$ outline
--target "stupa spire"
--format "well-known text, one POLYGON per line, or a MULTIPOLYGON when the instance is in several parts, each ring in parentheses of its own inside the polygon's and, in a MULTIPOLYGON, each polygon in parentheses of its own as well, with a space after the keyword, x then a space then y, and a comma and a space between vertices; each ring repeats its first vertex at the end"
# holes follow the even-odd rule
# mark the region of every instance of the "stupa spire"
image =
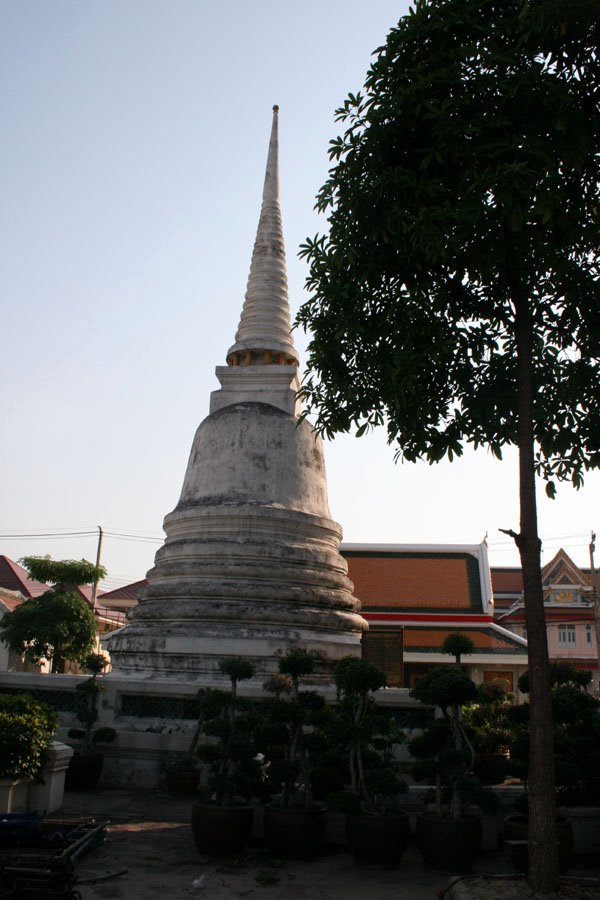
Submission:
POLYGON ((269 365, 296 365, 299 359, 291 335, 291 322, 289 306, 284 242, 279 199, 278 116, 279 108, 276 104, 273 108, 273 118, 265 176, 260 217, 253 251, 244 305, 234 343, 227 353, 228 366, 269 365))

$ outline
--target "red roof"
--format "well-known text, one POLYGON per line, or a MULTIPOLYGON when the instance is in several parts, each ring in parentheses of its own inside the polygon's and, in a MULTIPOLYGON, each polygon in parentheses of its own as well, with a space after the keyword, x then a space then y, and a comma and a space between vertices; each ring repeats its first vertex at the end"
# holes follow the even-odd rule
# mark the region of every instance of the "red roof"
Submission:
POLYGON ((7 593, 3 592, 7 589, 0 588, 0 608, 5 610, 9 612, 14 610, 24 601, 7 593))
POLYGON ((26 598, 38 597, 50 589, 48 585, 34 580, 30 579, 26 569, 4 555, 0 555, 0 586, 13 591, 19 591, 26 598))
MULTIPOLYGON (((92 597, 92 592, 93 588, 92 585, 80 585, 73 588, 74 591, 80 593, 90 604, 92 597)), ((96 594, 97 598, 104 595, 104 593, 99 587, 96 594)))
POLYGON ((137 600, 140 590, 148 584, 146 578, 133 583, 120 587, 108 592, 102 594, 103 604, 109 603, 114 600, 137 600))

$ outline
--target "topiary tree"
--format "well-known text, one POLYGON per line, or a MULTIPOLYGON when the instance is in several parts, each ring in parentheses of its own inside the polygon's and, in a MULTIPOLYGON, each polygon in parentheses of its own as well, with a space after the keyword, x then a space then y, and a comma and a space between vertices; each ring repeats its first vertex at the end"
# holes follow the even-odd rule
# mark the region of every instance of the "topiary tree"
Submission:
POLYGON ((477 698, 477 688, 473 681, 457 666, 434 666, 422 675, 410 692, 411 696, 425 704, 438 707, 442 713, 442 719, 435 720, 422 734, 411 741, 409 747, 411 754, 421 762, 416 768, 417 777, 435 776, 436 785, 436 800, 438 815, 442 815, 442 787, 446 787, 450 793, 450 813, 453 819, 462 818, 462 793, 466 777, 473 767, 474 753, 462 724, 460 713, 461 706, 471 703, 477 698))
MULTIPOLYGON (((600 702, 586 691, 591 681, 591 672, 578 670, 566 663, 556 663, 551 666, 553 725, 552 735, 556 769, 557 798, 564 804, 597 805, 600 801, 600 791, 598 783, 598 773, 600 769, 600 702)), ((511 756, 516 774, 520 775, 528 785, 531 766, 530 720, 531 708, 529 702, 508 709, 508 717, 514 729, 511 756)), ((529 693, 530 684, 529 673, 525 672, 519 680, 519 689, 525 694, 529 693)))
POLYGON ((474 772, 486 784, 497 784, 504 780, 510 769, 509 764, 510 748, 514 741, 515 733, 510 717, 515 694, 507 691, 505 683, 498 681, 491 681, 477 685, 477 700, 462 710, 464 726, 476 754, 474 772))
POLYGON ((251 703, 247 700, 238 696, 238 682, 254 677, 255 667, 249 660, 237 657, 220 661, 219 671, 230 679, 230 691, 207 688, 198 691, 199 719, 194 741, 203 736, 210 738, 209 742, 200 742, 194 750, 201 761, 207 764, 209 772, 208 785, 217 805, 225 807, 230 806, 238 799, 251 797, 259 780, 260 770, 254 739, 257 722, 256 714, 251 703))
POLYGON ((56 672, 59 660, 71 660, 81 663, 94 646, 96 635, 96 626, 92 608, 81 595, 73 591, 73 587, 94 582, 105 576, 107 572, 103 566, 96 566, 84 560, 78 561, 69 560, 55 561, 48 557, 29 556, 20 560, 29 573, 30 578, 53 585, 52 589, 38 597, 26 600, 12 611, 5 614, 0 622, 0 636, 12 651, 24 655, 37 664, 44 658, 51 661, 51 670, 56 672))
POLYGON ((442 644, 442 652, 450 655, 454 655, 455 659, 456 665, 460 665, 462 655, 468 655, 473 653, 475 649, 475 645, 472 639, 467 635, 460 632, 457 632, 447 635, 442 644))
POLYGON ((85 658, 83 662, 84 667, 92 673, 92 677, 77 685, 76 689, 79 693, 79 702, 77 708, 76 715, 83 728, 73 728, 68 731, 68 736, 81 742, 77 753, 83 757, 90 755, 95 751, 99 743, 110 743, 118 736, 115 729, 105 726, 98 728, 94 727, 99 717, 98 710, 98 699, 104 688, 98 677, 106 668, 107 660, 102 653, 90 653, 85 658))
POLYGON ((367 660, 354 657, 345 657, 335 663, 333 672, 338 696, 338 706, 328 728, 333 739, 341 748, 349 776, 351 793, 341 792, 332 795, 327 802, 347 812, 362 810, 380 816, 388 811, 390 799, 408 790, 407 784, 398 776, 394 762, 393 747, 404 742, 404 735, 391 719, 376 707, 373 694, 386 685, 385 674, 367 660))
POLYGON ((315 655, 301 648, 296 648, 288 651, 278 662, 279 674, 268 677, 263 686, 273 694, 273 698, 264 702, 262 708, 263 715, 260 738, 265 756, 266 769, 270 783, 277 792, 281 791, 281 806, 290 807, 297 804, 297 793, 301 788, 304 808, 311 809, 314 803, 312 779, 315 759, 321 748, 319 729, 328 716, 323 697, 316 691, 300 690, 301 679, 312 674, 315 667, 315 655))

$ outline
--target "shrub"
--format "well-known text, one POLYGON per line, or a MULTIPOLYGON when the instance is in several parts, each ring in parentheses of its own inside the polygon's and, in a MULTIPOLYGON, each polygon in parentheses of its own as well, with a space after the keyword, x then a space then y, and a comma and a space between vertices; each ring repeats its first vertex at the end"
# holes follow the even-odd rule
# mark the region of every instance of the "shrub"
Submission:
POLYGON ((52 707, 26 694, 18 695, 0 695, 0 777, 32 779, 39 778, 44 762, 44 756, 58 727, 58 715, 52 707))

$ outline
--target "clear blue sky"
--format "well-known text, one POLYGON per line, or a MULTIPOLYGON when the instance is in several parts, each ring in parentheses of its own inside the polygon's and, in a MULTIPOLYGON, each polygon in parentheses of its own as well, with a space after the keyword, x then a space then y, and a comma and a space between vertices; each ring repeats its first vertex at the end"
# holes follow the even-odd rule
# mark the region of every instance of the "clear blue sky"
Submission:
MULTIPOLYGON (((296 254, 301 241, 327 225, 313 210, 314 196, 328 173, 327 144, 337 133, 333 110, 363 83, 371 54, 409 4, 390 0, 306 0, 302 3, 186 0, 0 0, 0 192, 1 416, 0 459, 0 535, 95 528, 150 537, 146 542, 107 536, 104 551, 110 587, 143 577, 159 544, 163 516, 176 505, 195 428, 207 413, 209 392, 218 386, 213 372, 232 342, 242 304, 257 221, 273 103, 280 104, 281 191, 292 311, 301 303, 306 271, 296 254)), ((451 465, 395 465, 383 434, 338 439, 327 447, 331 511, 351 542, 477 543, 488 531, 493 564, 517 565, 516 554, 498 527, 518 527, 515 455, 498 464, 483 450, 451 465)), ((554 503, 539 495, 545 560, 562 544, 578 563, 587 565, 590 528, 600 528, 600 475, 594 474, 579 493, 565 485, 554 503)), ((96 538, 89 535, 68 539, 0 538, 0 552, 15 559, 27 553, 94 559, 96 538)))

